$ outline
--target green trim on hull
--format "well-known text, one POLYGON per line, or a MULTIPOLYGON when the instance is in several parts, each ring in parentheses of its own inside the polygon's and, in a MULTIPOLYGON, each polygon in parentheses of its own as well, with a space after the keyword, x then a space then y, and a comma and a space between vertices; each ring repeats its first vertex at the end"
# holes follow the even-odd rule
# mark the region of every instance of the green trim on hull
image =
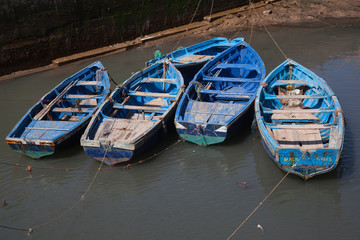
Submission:
POLYGON ((48 152, 32 151, 26 151, 26 153, 20 150, 13 150, 16 152, 30 157, 36 159, 38 159, 45 156, 51 155, 54 153, 52 152, 48 152))
POLYGON ((180 134, 180 137, 188 141, 192 142, 201 146, 206 146, 223 142, 226 139, 223 137, 204 136, 203 135, 199 136, 200 135, 194 135, 180 134))

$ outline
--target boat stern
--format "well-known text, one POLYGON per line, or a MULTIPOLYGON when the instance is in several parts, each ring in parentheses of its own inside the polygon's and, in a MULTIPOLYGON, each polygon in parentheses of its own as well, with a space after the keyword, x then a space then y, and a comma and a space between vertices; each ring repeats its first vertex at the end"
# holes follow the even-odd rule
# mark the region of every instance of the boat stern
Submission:
POLYGON ((15 138, 6 138, 6 142, 15 152, 20 153, 35 159, 38 159, 45 156, 52 155, 55 151, 55 143, 51 141, 31 140, 26 140, 15 138))
POLYGON ((306 150, 292 149, 280 149, 277 154, 276 159, 277 164, 278 163, 279 167, 283 169, 284 171, 292 173, 301 177, 306 180, 314 176, 328 172, 332 170, 337 166, 340 156, 339 150, 335 149, 329 149, 323 148, 314 150, 310 149, 306 150))
POLYGON ((201 146, 205 146, 219 143, 224 142, 228 135, 228 130, 227 126, 223 125, 203 124, 198 124, 185 122, 181 122, 175 121, 175 125, 178 133, 180 137, 187 141, 192 142, 201 146))

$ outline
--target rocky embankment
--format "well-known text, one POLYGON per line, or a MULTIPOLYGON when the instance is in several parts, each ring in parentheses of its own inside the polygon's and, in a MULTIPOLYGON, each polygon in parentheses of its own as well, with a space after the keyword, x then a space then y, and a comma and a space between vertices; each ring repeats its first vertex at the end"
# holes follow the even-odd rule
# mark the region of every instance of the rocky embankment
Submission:
MULTIPOLYGON (((239 31, 251 28, 259 28, 264 26, 275 25, 292 26, 318 23, 321 26, 335 24, 346 18, 348 22, 360 20, 360 1, 346 0, 273 0, 263 1, 212 15, 204 18, 205 20, 201 22, 195 22, 191 24, 176 28, 167 30, 130 41, 129 45, 122 43, 118 46, 118 51, 124 51, 132 46, 150 47, 160 41, 165 41, 169 38, 180 38, 189 35, 210 35, 214 36, 214 33, 219 33, 219 37, 223 31, 239 31), (147 42, 146 46, 141 44, 147 42)), ((88 52, 67 57, 63 63, 72 62, 77 60, 100 55, 104 53, 112 52, 111 48, 116 45, 93 50, 88 52)), ((0 80, 9 79, 21 75, 23 75, 56 67, 55 63, 46 66, 35 69, 12 73, 12 74, 0 77, 0 80)), ((29 68, 30 64, 25 66, 29 68)))

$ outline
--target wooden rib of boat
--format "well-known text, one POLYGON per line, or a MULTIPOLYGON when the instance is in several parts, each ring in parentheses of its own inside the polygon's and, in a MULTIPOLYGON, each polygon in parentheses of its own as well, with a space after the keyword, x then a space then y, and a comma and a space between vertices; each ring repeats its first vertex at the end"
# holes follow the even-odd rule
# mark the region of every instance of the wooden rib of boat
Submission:
POLYGON ((187 85, 204 64, 212 59, 230 47, 239 42, 244 40, 241 38, 237 38, 230 41, 227 38, 218 37, 202 42, 198 43, 194 45, 176 50, 168 54, 162 55, 161 57, 157 58, 151 60, 146 63, 148 66, 163 58, 168 58, 176 68, 180 71, 183 76, 185 84, 187 85))
POLYGON ((244 41, 241 41, 213 59, 203 67, 190 83, 179 103, 175 118, 175 124, 177 131, 182 138, 188 141, 204 146, 219 143, 224 141, 231 136, 237 133, 246 126, 250 126, 254 115, 253 106, 256 92, 265 75, 265 67, 263 61, 254 49, 244 41))
POLYGON ((81 139, 81 144, 88 156, 112 166, 119 163, 127 161, 136 156, 155 146, 166 132, 166 128, 173 124, 173 119, 177 104, 183 92, 183 79, 180 73, 168 60, 164 59, 136 73, 123 83, 121 87, 116 88, 109 98, 104 103, 94 116, 84 133, 81 139))
POLYGON ((110 84, 108 75, 103 66, 100 62, 95 62, 82 70, 66 79, 40 99, 24 116, 15 126, 6 138, 6 142, 14 151, 24 154, 33 158, 38 158, 52 154, 56 151, 75 143, 78 143, 80 137, 90 120, 91 116, 103 102, 109 93, 110 84))
POLYGON ((265 85, 260 87, 257 96, 255 104, 255 112, 258 128, 260 132, 263 144, 267 152, 276 164, 283 170, 299 176, 305 179, 333 170, 337 165, 343 148, 344 132, 344 116, 338 99, 325 81, 306 68, 290 59, 281 64, 268 75, 265 80, 265 85))

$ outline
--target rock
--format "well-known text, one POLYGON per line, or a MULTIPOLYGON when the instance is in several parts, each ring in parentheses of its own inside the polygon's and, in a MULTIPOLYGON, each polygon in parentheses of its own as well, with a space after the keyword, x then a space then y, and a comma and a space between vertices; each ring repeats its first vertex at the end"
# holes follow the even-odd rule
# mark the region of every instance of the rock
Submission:
POLYGON ((262 12, 264 13, 262 14, 272 14, 272 10, 266 10, 262 12))

